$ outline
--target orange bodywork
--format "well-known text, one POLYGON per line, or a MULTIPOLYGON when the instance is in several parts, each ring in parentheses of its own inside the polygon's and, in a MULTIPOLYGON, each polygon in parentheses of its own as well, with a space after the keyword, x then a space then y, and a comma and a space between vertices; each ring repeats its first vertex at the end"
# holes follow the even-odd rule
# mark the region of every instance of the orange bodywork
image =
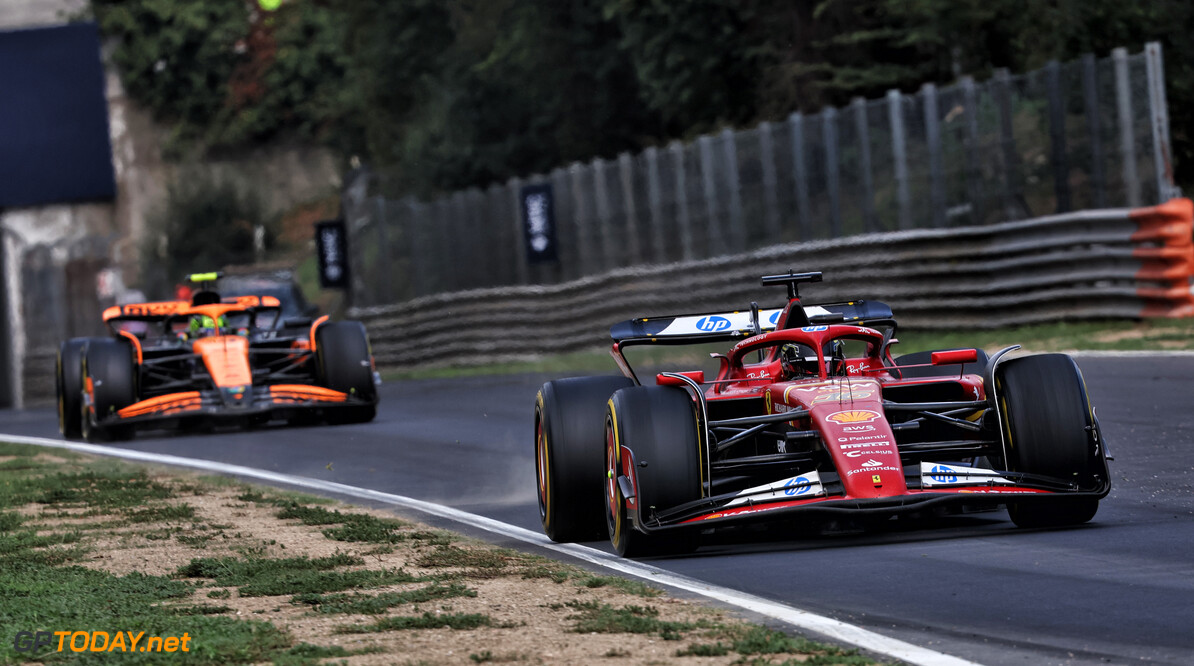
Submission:
POLYGON ((202 359, 216 387, 223 388, 252 385, 252 376, 248 360, 248 339, 238 336, 220 336, 194 340, 193 349, 202 359))
POLYGON ((149 414, 169 415, 184 411, 199 409, 202 405, 201 394, 197 391, 191 391, 160 396, 135 403, 118 411, 118 415, 123 418, 127 418, 149 414))
POLYGON ((274 385, 269 388, 271 397, 276 402, 304 402, 309 401, 332 402, 346 402, 348 395, 342 392, 320 387, 308 385, 274 385))

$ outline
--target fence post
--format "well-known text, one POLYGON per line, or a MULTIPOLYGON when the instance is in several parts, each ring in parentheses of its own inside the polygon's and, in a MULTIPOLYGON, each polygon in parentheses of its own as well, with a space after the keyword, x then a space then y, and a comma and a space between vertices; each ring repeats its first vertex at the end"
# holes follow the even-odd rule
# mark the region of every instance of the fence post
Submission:
POLYGON ((648 202, 650 214, 650 227, 652 243, 652 259, 657 263, 664 263, 666 259, 666 252, 664 236, 664 224, 662 204, 662 194, 658 158, 658 150, 653 146, 647 148, 644 154, 647 165, 647 176, 648 202))
POLYGON ((934 227, 944 227, 946 218, 942 146, 940 131, 940 119, 936 86, 930 82, 922 85, 923 111, 929 160, 931 224, 934 227))
POLYGON ((831 219, 830 238, 840 238, 843 234, 843 228, 840 197, 840 177, 838 161, 838 151, 836 126, 837 110, 833 107, 828 107, 821 113, 825 148, 825 160, 827 192, 829 196, 831 219))
POLYGON ((594 238, 590 238, 589 232, 594 225, 592 218, 592 206, 588 205, 584 199, 585 190, 584 185, 586 180, 583 176, 584 165, 575 161, 569 168, 571 179, 571 191, 573 202, 573 226, 576 237, 577 256, 576 276, 579 277, 599 272, 593 268, 593 257, 596 256, 594 238))
POLYGON ((644 263, 638 224, 637 203, 635 198, 633 164, 632 158, 628 152, 623 152, 618 157, 620 181, 625 203, 627 248, 629 256, 629 265, 636 265, 644 263))
POLYGON ((569 176, 569 172, 563 168, 555 168, 550 175, 550 181, 552 185, 556 241, 557 245, 557 261, 556 282, 560 282, 570 279, 573 275, 578 252, 575 236, 569 231, 565 231, 567 222, 572 217, 569 176))
POLYGON ((378 237, 378 260, 382 265, 378 267, 376 274, 382 283, 375 293, 378 303, 388 304, 393 302, 392 288, 393 280, 393 250, 388 226, 387 213, 387 203, 384 196, 379 195, 375 198, 376 206, 378 237))
POLYGON ((763 190, 765 231, 768 242, 779 242, 780 225, 779 218, 778 189, 778 181, 774 153, 774 147, 771 122, 763 121, 758 127, 760 150, 760 161, 763 190))
POLYGON ((804 150, 803 117, 799 111, 788 116, 793 160, 793 174, 799 234, 798 240, 808 240, 811 236, 811 215, 808 184, 804 150))
POLYGON ((1128 62, 1126 48, 1120 47, 1112 50, 1115 73, 1115 80, 1121 156, 1123 178, 1129 207, 1138 207, 1142 205, 1142 200, 1136 162, 1128 62))
POLYGON ((1006 68, 995 69, 993 88, 996 98, 1000 127, 1000 139, 1004 174, 1003 203, 1005 220, 1013 220, 1020 219, 1022 194, 1020 190, 1019 171, 1020 160, 1015 148, 1010 74, 1006 68))
POLYGON ((524 182, 518 177, 508 180, 508 187, 513 218, 511 228, 512 232, 512 257, 515 264, 515 274, 516 284, 524 285, 529 283, 529 269, 527 261, 523 225, 521 205, 521 188, 524 182))
POLYGON ((688 199, 684 153, 684 146, 677 141, 673 141, 668 148, 669 152, 672 156, 675 170, 676 188, 677 219, 681 244, 681 253, 683 261, 689 261, 695 258, 694 245, 688 199))
POLYGON ((1158 196, 1157 203, 1162 203, 1177 195, 1173 180, 1172 159, 1162 54, 1160 42, 1148 42, 1145 47, 1151 134, 1153 143, 1154 165, 1157 180, 1158 196))
POLYGON ((860 150, 860 157, 859 168, 861 173, 864 194, 862 203, 864 218, 864 230, 873 232, 882 230, 879 224, 874 195, 874 187, 872 171, 871 149, 866 110, 866 101, 861 97, 855 97, 851 103, 860 150))
POLYGON ((1051 157, 1057 213, 1069 212, 1072 207, 1069 179, 1069 168, 1065 134, 1065 110, 1061 92, 1061 68, 1058 60, 1050 60, 1046 65, 1047 99, 1049 114, 1049 124, 1051 151, 1051 157))
POLYGON ((892 140, 892 146, 898 215, 898 229, 911 229, 911 205, 908 174, 905 132, 902 110, 902 96, 898 90, 892 89, 887 92, 888 111, 892 140))
POLYGON ((963 95, 966 141, 965 159, 966 165, 967 196, 969 200, 972 224, 983 224, 985 217, 985 208, 983 199, 982 176, 979 160, 979 112, 976 86, 973 77, 965 76, 960 79, 960 84, 963 95))
POLYGON ((1094 206, 1101 209, 1107 206, 1106 200, 1105 181, 1099 110, 1098 105, 1097 62, 1093 53, 1086 53, 1081 58, 1083 77, 1083 91, 1086 123, 1091 156, 1090 177, 1094 206))
POLYGON ((730 196, 729 205, 729 223, 728 240, 729 248, 734 252, 740 252, 744 250, 747 244, 747 235, 744 222, 741 195, 735 133, 726 127, 721 134, 722 146, 724 151, 723 158, 726 163, 726 178, 730 196))
POLYGON ((601 252, 601 263, 597 272, 607 271, 617 266, 618 262, 614 254, 614 237, 612 215, 606 173, 606 162, 600 158, 596 158, 591 163, 593 178, 596 214, 600 228, 601 252))
POLYGON ((698 138, 698 144, 702 177, 702 187, 704 196, 707 220, 706 225, 707 230, 706 257, 717 256, 725 253, 726 243, 719 219, 718 203, 711 136, 704 135, 698 138))
POLYGON ((463 190, 456 190, 450 198, 449 216, 454 220, 450 227, 452 231, 451 236, 454 241, 452 245, 456 248, 454 260, 451 265, 455 267, 452 272, 453 278, 453 288, 459 290, 475 285, 475 270, 477 262, 476 256, 478 247, 475 241, 476 237, 467 212, 463 190))

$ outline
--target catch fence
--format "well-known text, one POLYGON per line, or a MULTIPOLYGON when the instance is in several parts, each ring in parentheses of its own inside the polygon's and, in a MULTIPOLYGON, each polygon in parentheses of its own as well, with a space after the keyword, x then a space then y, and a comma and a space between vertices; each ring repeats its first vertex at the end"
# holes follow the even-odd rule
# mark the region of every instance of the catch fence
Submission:
POLYGON ((1157 204, 1175 196, 1160 45, 1151 43, 1138 55, 1117 48, 1109 58, 1086 57, 1013 77, 1004 69, 982 83, 966 77, 945 88, 927 84, 913 96, 894 91, 879 99, 865 100, 739 131, 727 130, 692 141, 556 169, 549 173, 458 192, 430 201, 371 196, 366 173, 345 188, 344 207, 349 229, 354 304, 360 308, 470 288, 562 283, 624 267, 692 261, 742 253, 777 244, 841 238, 866 233, 989 225, 1071 211, 1157 204), (528 214, 527 196, 546 193, 547 209, 528 214))

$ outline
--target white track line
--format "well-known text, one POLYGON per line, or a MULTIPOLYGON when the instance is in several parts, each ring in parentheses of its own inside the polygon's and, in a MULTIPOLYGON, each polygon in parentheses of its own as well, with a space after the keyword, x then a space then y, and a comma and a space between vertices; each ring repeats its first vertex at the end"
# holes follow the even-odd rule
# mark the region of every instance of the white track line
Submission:
POLYGON ((219 462, 36 437, 0 434, 0 441, 66 449, 96 455, 203 470, 340 495, 397 506, 436 516, 567 555, 598 566, 720 601, 871 652, 921 666, 980 666, 972 662, 895 639, 843 622, 732 589, 716 586, 653 566, 629 560, 585 546, 554 543, 541 533, 441 505, 403 496, 337 483, 219 462))

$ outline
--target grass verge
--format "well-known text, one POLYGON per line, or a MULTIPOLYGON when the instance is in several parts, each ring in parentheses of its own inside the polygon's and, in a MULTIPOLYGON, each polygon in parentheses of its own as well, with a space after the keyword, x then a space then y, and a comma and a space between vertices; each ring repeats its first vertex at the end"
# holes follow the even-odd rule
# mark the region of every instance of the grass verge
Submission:
POLYGON ((495 547, 384 514, 281 491, 249 488, 220 479, 151 471, 123 463, 27 446, 0 443, 0 646, 0 665, 33 662, 231 664, 400 663, 592 663, 615 659, 637 663, 873 663, 850 652, 744 623, 718 610, 668 596, 644 583, 602 575, 541 557, 495 547), (73 652, 69 642, 20 651, 19 632, 102 632, 120 636, 120 650, 73 652), (187 650, 165 654, 128 647, 124 632, 152 637, 188 637, 187 650))

